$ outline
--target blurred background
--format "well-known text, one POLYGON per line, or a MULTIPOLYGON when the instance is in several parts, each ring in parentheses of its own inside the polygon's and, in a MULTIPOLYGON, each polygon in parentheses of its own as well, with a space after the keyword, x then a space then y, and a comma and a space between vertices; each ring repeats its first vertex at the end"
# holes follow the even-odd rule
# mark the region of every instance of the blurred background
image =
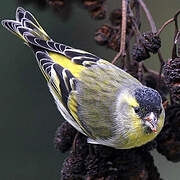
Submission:
MULTIPOLYGON (((53 142, 55 132, 57 128, 63 120, 57 109, 53 99, 49 92, 44 79, 40 72, 32 53, 30 49, 23 45, 22 41, 17 38, 8 32, 1 26, 0 31, 1 50, 0 73, 1 88, 0 95, 0 111, 1 115, 0 122, 0 179, 5 180, 50 180, 60 179, 60 172, 63 161, 66 155, 55 150, 53 142)), ((88 11, 80 7, 75 3, 72 4, 72 12, 71 16, 68 20, 64 21, 56 15, 50 7, 44 9, 40 9, 34 4, 26 3, 23 7, 32 12, 36 17, 49 35, 58 42, 62 42, 73 47, 83 49, 93 53, 107 60, 112 60, 116 54, 116 52, 96 44, 94 40, 94 32, 99 26, 107 22, 108 24, 108 19, 100 21, 95 21, 89 16, 88 11)), ((179 0, 158 0, 160 1, 152 0, 146 2, 152 14, 158 28, 167 20, 173 16, 180 7, 179 0)), ((154 159, 162 178, 166 180, 175 180, 179 179, 180 173, 180 163, 173 163, 169 162, 161 155, 154 151, 154 159)), ((171 56, 171 51, 174 28, 174 25, 169 25, 161 35, 162 43, 162 53, 164 60, 171 56)), ((19 4, 14 0, 10 1, 2 1, 0 8, 0 19, 14 19, 15 11, 19 4)), ((145 63, 157 70, 159 63, 157 59, 157 55, 154 55, 145 63)), ((108 1, 108 8, 120 8, 120 0, 108 1)), ((149 28, 148 23, 144 21, 143 29, 148 30, 149 28)))

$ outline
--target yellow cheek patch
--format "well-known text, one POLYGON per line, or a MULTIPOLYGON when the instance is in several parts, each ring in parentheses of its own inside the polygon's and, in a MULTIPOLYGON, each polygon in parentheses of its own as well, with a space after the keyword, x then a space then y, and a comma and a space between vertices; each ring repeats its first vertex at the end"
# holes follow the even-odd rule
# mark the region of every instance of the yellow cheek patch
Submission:
POLYGON ((53 52, 49 52, 49 55, 53 60, 55 62, 64 68, 68 69, 76 78, 80 78, 79 77, 80 72, 84 70, 85 69, 87 68, 85 67, 84 66, 73 63, 71 60, 64 56, 60 54, 53 52))
POLYGON ((129 93, 125 93, 123 96, 123 97, 126 103, 127 102, 130 106, 135 107, 139 107, 139 104, 135 98, 136 97, 131 96, 129 93))

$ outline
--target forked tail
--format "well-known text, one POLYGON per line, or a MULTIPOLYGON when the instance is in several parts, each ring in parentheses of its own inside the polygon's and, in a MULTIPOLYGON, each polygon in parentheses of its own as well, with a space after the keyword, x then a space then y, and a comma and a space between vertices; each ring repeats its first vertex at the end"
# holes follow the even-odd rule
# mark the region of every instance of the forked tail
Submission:
POLYGON ((13 33, 17 35, 19 37, 24 40, 27 45, 28 45, 28 41, 25 38, 26 35, 29 35, 37 37, 44 40, 50 40, 50 38, 43 29, 38 22, 31 13, 27 11, 20 7, 18 7, 16 11, 16 20, 4 20, 1 22, 3 26, 13 33))

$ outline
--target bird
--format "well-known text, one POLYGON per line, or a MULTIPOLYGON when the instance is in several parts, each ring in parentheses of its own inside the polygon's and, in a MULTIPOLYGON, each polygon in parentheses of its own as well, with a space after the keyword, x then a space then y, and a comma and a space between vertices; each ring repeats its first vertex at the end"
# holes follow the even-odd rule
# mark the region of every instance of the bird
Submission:
POLYGON ((153 140, 160 132, 164 125, 165 113, 160 94, 154 89, 145 86, 139 81, 128 73, 111 63, 93 54, 80 49, 76 49, 61 43, 55 42, 44 30, 32 14, 21 7, 17 7, 15 20, 2 20, 2 25, 11 32, 23 40, 25 44, 31 48, 36 58, 39 67, 46 80, 50 91, 61 114, 64 118, 69 123, 79 132, 87 136, 87 143, 108 146, 117 149, 129 149, 141 146, 153 140))

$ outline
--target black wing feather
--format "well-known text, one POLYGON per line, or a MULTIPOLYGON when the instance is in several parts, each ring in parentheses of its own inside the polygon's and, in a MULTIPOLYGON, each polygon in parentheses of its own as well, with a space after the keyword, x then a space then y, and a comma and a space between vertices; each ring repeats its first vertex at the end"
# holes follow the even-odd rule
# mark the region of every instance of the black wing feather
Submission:
POLYGON ((100 60, 100 58, 92 54, 85 51, 84 51, 77 49, 72 48, 63 44, 58 43, 51 40, 43 40, 36 37, 29 33, 25 34, 24 33, 24 37, 29 43, 34 45, 45 49, 50 51, 59 53, 59 54, 63 55, 73 61, 74 63, 85 66, 85 65, 87 61, 89 66, 92 62, 92 64, 100 60))

